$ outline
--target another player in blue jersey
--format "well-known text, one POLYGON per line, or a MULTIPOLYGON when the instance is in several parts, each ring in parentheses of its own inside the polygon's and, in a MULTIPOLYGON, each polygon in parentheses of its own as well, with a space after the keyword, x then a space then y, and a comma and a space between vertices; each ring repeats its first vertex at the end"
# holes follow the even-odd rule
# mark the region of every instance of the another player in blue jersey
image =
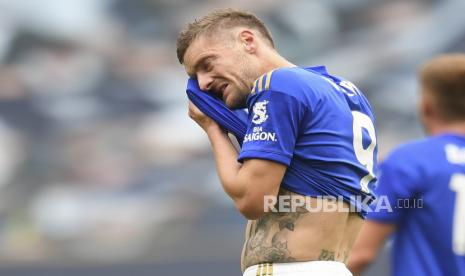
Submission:
POLYGON ((363 221, 366 210, 363 203, 370 203, 374 197, 370 190, 375 178, 377 148, 373 114, 365 97, 351 82, 329 74, 324 67, 299 68, 285 59, 275 50, 270 33, 259 19, 250 13, 226 9, 214 12, 189 24, 178 38, 177 49, 179 61, 183 64, 189 76, 196 79, 201 89, 218 97, 231 109, 248 107, 249 115, 247 132, 242 142, 242 149, 238 152, 224 130, 190 102, 189 114, 205 131, 210 139, 220 179, 225 191, 233 200, 237 209, 249 220, 242 258, 242 269, 246 275, 351 275, 345 265, 350 250, 363 221), (331 209, 330 202, 338 205, 331 209))
POLYGON ((359 235, 349 262, 352 272, 358 275, 376 256, 378 251, 388 236, 393 233, 392 264, 392 275, 445 275, 450 276, 465 275, 465 54, 451 54, 436 58, 426 63, 420 71, 421 83, 421 95, 420 112, 423 123, 430 137, 406 144, 393 151, 380 167, 380 180, 376 191, 379 198, 386 196, 392 207, 392 212, 385 209, 381 212, 369 213, 367 221, 359 235))

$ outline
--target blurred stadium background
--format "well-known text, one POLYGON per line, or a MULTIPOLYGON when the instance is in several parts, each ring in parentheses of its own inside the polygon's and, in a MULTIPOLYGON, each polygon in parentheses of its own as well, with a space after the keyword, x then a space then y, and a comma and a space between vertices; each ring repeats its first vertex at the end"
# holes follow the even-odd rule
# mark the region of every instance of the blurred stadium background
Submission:
MULTIPOLYGON (((185 74, 175 56, 175 38, 184 24, 214 8, 231 7, 246 9, 257 13, 271 29, 280 52, 298 65, 327 65, 330 71, 351 79, 367 94, 376 112, 381 157, 399 143, 423 135, 416 114, 416 69, 421 62, 437 53, 465 50, 465 0, 327 0, 323 1, 293 0, 286 1, 254 0, 191 1, 187 0, 0 0, 0 275, 165 275, 240 275, 239 262, 245 223, 220 187, 205 135, 186 117, 185 74)), ((388 247, 365 275, 388 275, 388 247)))

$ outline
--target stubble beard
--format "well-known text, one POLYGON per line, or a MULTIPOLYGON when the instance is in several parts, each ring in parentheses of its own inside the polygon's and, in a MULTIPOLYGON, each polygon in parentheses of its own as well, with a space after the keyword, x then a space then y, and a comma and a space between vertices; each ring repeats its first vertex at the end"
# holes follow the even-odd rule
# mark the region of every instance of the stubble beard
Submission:
POLYGON ((251 92, 251 88, 253 83, 259 76, 250 68, 250 64, 241 59, 239 67, 241 68, 241 86, 237 85, 237 90, 233 92, 234 94, 234 98, 228 107, 232 109, 240 109, 248 107, 246 103, 248 97, 251 92))

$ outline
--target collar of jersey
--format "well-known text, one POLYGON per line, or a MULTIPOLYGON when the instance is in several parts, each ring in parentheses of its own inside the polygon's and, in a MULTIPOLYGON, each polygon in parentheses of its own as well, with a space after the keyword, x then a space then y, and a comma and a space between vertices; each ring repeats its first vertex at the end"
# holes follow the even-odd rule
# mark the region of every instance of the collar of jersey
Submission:
POLYGON ((321 65, 320 66, 304 67, 302 67, 303 69, 315 72, 322 75, 328 75, 328 72, 325 66, 321 65))

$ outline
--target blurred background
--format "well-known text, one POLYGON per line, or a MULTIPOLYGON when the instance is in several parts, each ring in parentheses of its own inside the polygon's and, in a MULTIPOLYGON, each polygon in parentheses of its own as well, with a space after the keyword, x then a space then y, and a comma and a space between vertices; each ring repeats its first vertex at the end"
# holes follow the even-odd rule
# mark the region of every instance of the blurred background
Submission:
MULTIPOLYGON (((245 222, 220 187, 206 136, 187 116, 185 92, 186 74, 176 58, 175 39, 187 22, 215 8, 226 7, 242 8, 257 13, 271 30, 279 51, 294 63, 304 66, 325 64, 330 72, 350 79, 366 93, 376 112, 381 158, 399 143, 424 135, 416 116, 417 89, 415 72, 421 62, 439 53, 465 50, 465 0, 292 0, 286 1, 254 0, 191 1, 187 0, 0 0, 0 275, 149 275, 240 275, 239 260, 243 238, 245 222)), ((377 261, 365 275, 388 275, 388 245, 377 261)))

